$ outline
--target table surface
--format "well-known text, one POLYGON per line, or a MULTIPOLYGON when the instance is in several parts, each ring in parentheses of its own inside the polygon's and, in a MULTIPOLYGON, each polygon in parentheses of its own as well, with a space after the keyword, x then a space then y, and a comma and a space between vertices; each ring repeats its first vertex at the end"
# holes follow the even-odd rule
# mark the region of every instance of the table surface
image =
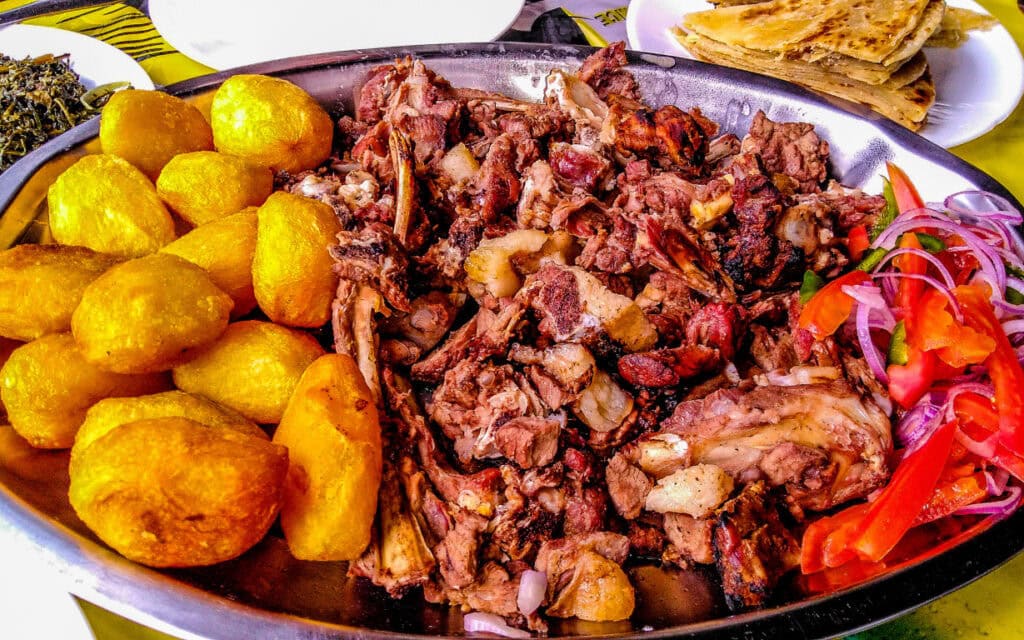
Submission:
MULTIPOLYGON (((1005 640, 1024 640, 1024 570, 1024 554, 978 581, 896 620, 853 636, 850 640, 976 640, 994 638, 1005 640)), ((165 85, 209 72, 209 68, 178 53, 156 33, 144 13, 145 1, 137 1, 106 12, 105 16, 79 17, 69 20, 53 16, 31 22, 101 34, 104 40, 118 45, 117 33, 130 29, 134 36, 121 46, 136 58, 157 84, 165 85), (96 29, 105 23, 121 25, 114 29, 96 29)), ((1024 106, 1023 102, 1004 122, 982 137, 954 148, 952 152, 995 177, 1020 199, 1024 200, 1024 173, 1020 161, 1024 156, 1024 106)), ((78 602, 97 640, 175 640, 165 634, 134 624, 87 602, 78 602)), ((979 0, 1011 33, 1018 44, 1024 43, 1024 15, 1013 0, 979 0)), ((28 0, 0 0, 0 11, 26 4, 28 0)), ((616 2, 595 0, 594 5, 604 15, 616 2)), ((578 15, 584 3, 578 0, 571 4, 578 15)), ((0 603, 0 615, 4 608, 18 606, 16 602, 0 603)))

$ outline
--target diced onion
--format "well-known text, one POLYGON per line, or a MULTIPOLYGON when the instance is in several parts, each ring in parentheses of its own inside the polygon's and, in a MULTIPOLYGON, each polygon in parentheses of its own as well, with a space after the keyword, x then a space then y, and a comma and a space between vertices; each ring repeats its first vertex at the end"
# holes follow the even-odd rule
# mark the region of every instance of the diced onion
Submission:
POLYGON ((517 598, 517 604, 521 613, 525 615, 530 615, 539 608, 543 601, 546 594, 547 584, 547 575, 543 572, 531 570, 526 570, 520 577, 520 583, 517 598))
POLYGON ((468 633, 476 633, 480 632, 493 634, 504 637, 513 638, 530 638, 531 634, 524 630, 513 627, 507 624, 505 620, 499 616, 492 614, 480 612, 473 612, 464 615, 464 630, 468 633))

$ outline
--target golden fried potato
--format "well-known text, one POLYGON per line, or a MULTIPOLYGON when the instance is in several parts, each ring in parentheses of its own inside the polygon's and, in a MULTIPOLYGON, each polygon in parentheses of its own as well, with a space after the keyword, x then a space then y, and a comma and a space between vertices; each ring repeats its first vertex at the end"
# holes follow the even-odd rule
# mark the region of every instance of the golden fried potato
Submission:
POLYGON ((336 242, 336 235, 341 230, 333 209, 324 203, 285 192, 276 192, 259 208, 256 246, 253 263, 253 280, 255 296, 260 307, 271 320, 283 324, 300 327, 320 327, 328 321, 337 286, 337 277, 333 271, 333 261, 328 252, 328 246, 336 242))
POLYGON ((382 471, 382 448, 378 413, 372 396, 354 360, 348 355, 327 353, 307 368, 293 394, 281 422, 273 436, 273 441, 288 447, 290 463, 281 513, 281 522, 290 551, 296 558, 311 560, 353 560, 359 557, 370 541, 382 471))
POLYGON ((126 90, 115 93, 103 108, 100 123, 100 140, 103 153, 118 155, 136 166, 152 180, 156 180, 162 169, 175 155, 213 149, 213 135, 210 125, 198 109, 184 100, 158 91, 126 90))
POLYGON ((293 173, 314 168, 326 160, 331 151, 333 136, 333 122, 325 110, 303 89, 283 79, 260 75, 240 74, 227 79, 215 93, 211 109, 211 122, 216 149, 222 152, 243 157, 275 171, 283 170, 293 173))
POLYGON ((167 163, 156 182, 158 194, 170 209, 192 224, 198 226, 237 212, 246 207, 261 205, 273 191, 273 174, 270 169, 250 162, 242 158, 212 151, 200 151, 176 156, 167 163))
POLYGON ((70 470, 69 501, 83 522, 105 542, 131 560, 154 567, 180 567, 209 565, 237 557, 261 539, 274 521, 280 507, 282 483, 288 468, 287 450, 268 441, 230 429, 213 428, 183 417, 168 417, 141 420, 120 425, 79 451, 70 470))
POLYGON ((252 279, 252 265, 256 241, 257 217, 254 210, 241 212, 201 225, 164 247, 161 252, 176 255, 205 269, 214 283, 234 300, 233 317, 240 317, 249 313, 256 305, 252 279))
POLYGON ((233 409, 255 422, 266 424, 274 424, 279 422, 294 389, 306 367, 325 352, 315 339, 305 333, 263 321, 244 321, 230 324, 219 340, 200 352, 190 361, 175 368, 173 374, 176 385, 181 389, 204 396, 233 409))
POLYGON ((635 593, 628 577, 619 564, 591 550, 583 550, 577 559, 571 581, 562 589, 557 598, 545 611, 549 616, 560 617, 576 617, 583 620, 598 622, 624 620, 631 616, 635 607, 635 593))
POLYGON ((226 328, 233 304, 232 299, 215 285, 205 270, 175 255, 159 253, 125 262, 110 269, 88 286, 72 316, 72 331, 85 359, 101 368, 120 373, 141 373, 167 370, 187 360, 192 354, 189 350, 212 343, 226 328))
POLYGON ((137 257, 154 252, 175 238, 174 221, 158 196, 151 181, 135 167, 123 159, 112 155, 96 154, 83 157, 61 174, 48 189, 49 224, 54 238, 59 244, 84 246, 96 251, 127 257, 137 257))
POLYGON ((0 253, 0 336, 28 341, 49 333, 67 332, 70 328, 71 315, 77 305, 86 286, 107 269, 120 261, 117 257, 96 252, 84 247, 56 245, 19 245, 0 253))
POLYGON ((84 359, 70 333, 47 335, 15 349, 0 371, 0 395, 7 410, 9 421, 18 433, 34 446, 40 448, 66 448, 71 446, 88 409, 99 400, 110 397, 125 397, 155 393, 171 387, 167 376, 158 374, 126 375, 101 370, 84 359))
POLYGON ((187 418, 213 428, 230 429, 265 440, 269 438, 261 428, 238 413, 203 397, 177 390, 150 395, 100 400, 86 411, 85 419, 77 433, 72 451, 72 461, 92 443, 120 425, 146 419, 173 417, 187 418))

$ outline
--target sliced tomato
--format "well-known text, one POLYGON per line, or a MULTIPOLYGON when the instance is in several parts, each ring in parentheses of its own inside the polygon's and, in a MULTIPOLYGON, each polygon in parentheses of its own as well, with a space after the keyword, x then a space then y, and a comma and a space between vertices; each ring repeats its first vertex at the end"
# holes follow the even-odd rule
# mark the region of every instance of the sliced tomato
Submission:
POLYGON ((966 324, 977 331, 992 337, 996 346, 984 362, 992 381, 995 393, 994 401, 998 411, 1000 443, 1006 447, 1008 452, 1019 458, 1024 457, 1024 373, 1015 351, 996 316, 985 287, 970 285, 963 285, 954 289, 954 294, 963 311, 966 324))
POLYGON ((932 495, 914 520, 912 526, 916 526, 942 518, 952 514, 962 507, 984 500, 988 496, 987 483, 983 472, 975 472, 970 474, 940 482, 933 491, 932 495))
POLYGON ((934 289, 929 289, 922 294, 915 309, 910 313, 905 321, 907 341, 916 348, 926 351, 935 351, 937 357, 955 370, 960 369, 970 364, 982 363, 995 348, 995 340, 990 336, 957 322, 949 309, 949 302, 945 295, 934 289))
POLYGON ((853 309, 854 299, 841 290, 844 285, 859 285, 870 281, 870 276, 863 271, 855 270, 837 278, 823 287, 803 306, 798 323, 800 328, 808 330, 818 341, 833 334, 849 317, 853 309))
POLYGON ((851 228, 848 234, 847 250, 851 260, 856 262, 861 260, 863 255, 870 245, 870 239, 866 225, 860 224, 851 228))
MULTIPOLYGON (((898 282, 895 299, 895 305, 904 318, 912 313, 925 287, 925 282, 912 278, 901 278, 898 282)), ((921 275, 926 274, 928 264, 925 258, 910 253, 898 255, 893 260, 893 264, 902 274, 921 275)), ((923 249, 915 233, 904 233, 897 244, 898 248, 923 249)))
POLYGON ((897 467, 889 482, 869 508, 860 534, 852 545, 860 558, 874 562, 880 562, 911 527, 920 511, 929 501, 951 451, 957 423, 953 420, 940 427, 915 451, 903 459, 897 467))
POLYGON ((811 523, 805 530, 801 544, 801 571, 806 574, 820 571, 830 566, 839 566, 837 554, 840 550, 835 542, 831 542, 826 552, 826 542, 831 538, 835 539, 841 536, 834 536, 837 532, 852 525, 859 524, 870 505, 863 503, 848 507, 831 516, 823 517, 811 523))
POLYGON ((915 405, 925 393, 929 391, 935 380, 936 367, 937 359, 933 353, 908 345, 907 350, 907 361, 904 365, 895 364, 889 365, 886 370, 889 380, 888 387, 890 398, 903 408, 908 409, 915 405))
POLYGON ((924 202, 913 184, 904 171, 894 164, 886 162, 887 171, 898 208, 901 213, 924 207, 924 202))

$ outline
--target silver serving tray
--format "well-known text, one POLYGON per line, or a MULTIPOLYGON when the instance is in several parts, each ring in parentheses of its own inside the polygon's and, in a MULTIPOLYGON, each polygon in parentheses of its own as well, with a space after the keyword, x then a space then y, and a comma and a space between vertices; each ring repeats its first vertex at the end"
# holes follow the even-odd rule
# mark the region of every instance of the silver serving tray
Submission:
MULTIPOLYGON (((79 522, 66 500, 67 454, 33 452, 13 438, 9 426, 0 428, 0 543, 19 545, 58 572, 71 593, 127 618, 182 638, 220 639, 263 638, 306 640, 337 638, 388 638, 404 635, 452 636, 462 634, 461 613, 424 603, 417 593, 395 602, 362 581, 347 579, 343 563, 296 562, 274 533, 239 559, 201 570, 155 571, 128 561, 105 546, 79 522)), ((839 593, 809 598, 789 595, 765 609, 731 616, 721 608, 713 582, 702 572, 668 574, 647 569, 634 573, 640 602, 633 621, 611 624, 566 623, 552 629, 553 635, 629 635, 649 637, 736 638, 827 638, 872 626, 920 606, 989 572, 1024 548, 1024 510, 1005 520, 983 519, 963 533, 879 577, 839 593)), ((833 172, 847 185, 878 191, 885 161, 895 161, 913 177, 925 199, 937 200, 960 189, 982 188, 1019 203, 998 182, 939 147, 857 106, 821 97, 781 81, 689 60, 630 52, 631 67, 649 103, 697 106, 726 130, 742 135, 759 108, 775 121, 810 121, 831 145, 833 172)), ((198 78, 167 88, 182 97, 206 94, 234 72, 279 75, 305 88, 335 115, 351 111, 354 93, 371 67, 407 54, 417 56, 454 85, 487 89, 522 98, 539 99, 547 72, 554 67, 574 69, 592 49, 570 46, 487 43, 332 53, 266 63, 198 78)), ((12 202, 44 211, 40 168, 81 151, 99 132, 95 119, 45 144, 0 176, 0 210, 7 212, 12 202)), ((23 239, 31 239, 33 222, 26 222, 23 239)), ((14 216, 0 222, 8 235, 14 216)))

